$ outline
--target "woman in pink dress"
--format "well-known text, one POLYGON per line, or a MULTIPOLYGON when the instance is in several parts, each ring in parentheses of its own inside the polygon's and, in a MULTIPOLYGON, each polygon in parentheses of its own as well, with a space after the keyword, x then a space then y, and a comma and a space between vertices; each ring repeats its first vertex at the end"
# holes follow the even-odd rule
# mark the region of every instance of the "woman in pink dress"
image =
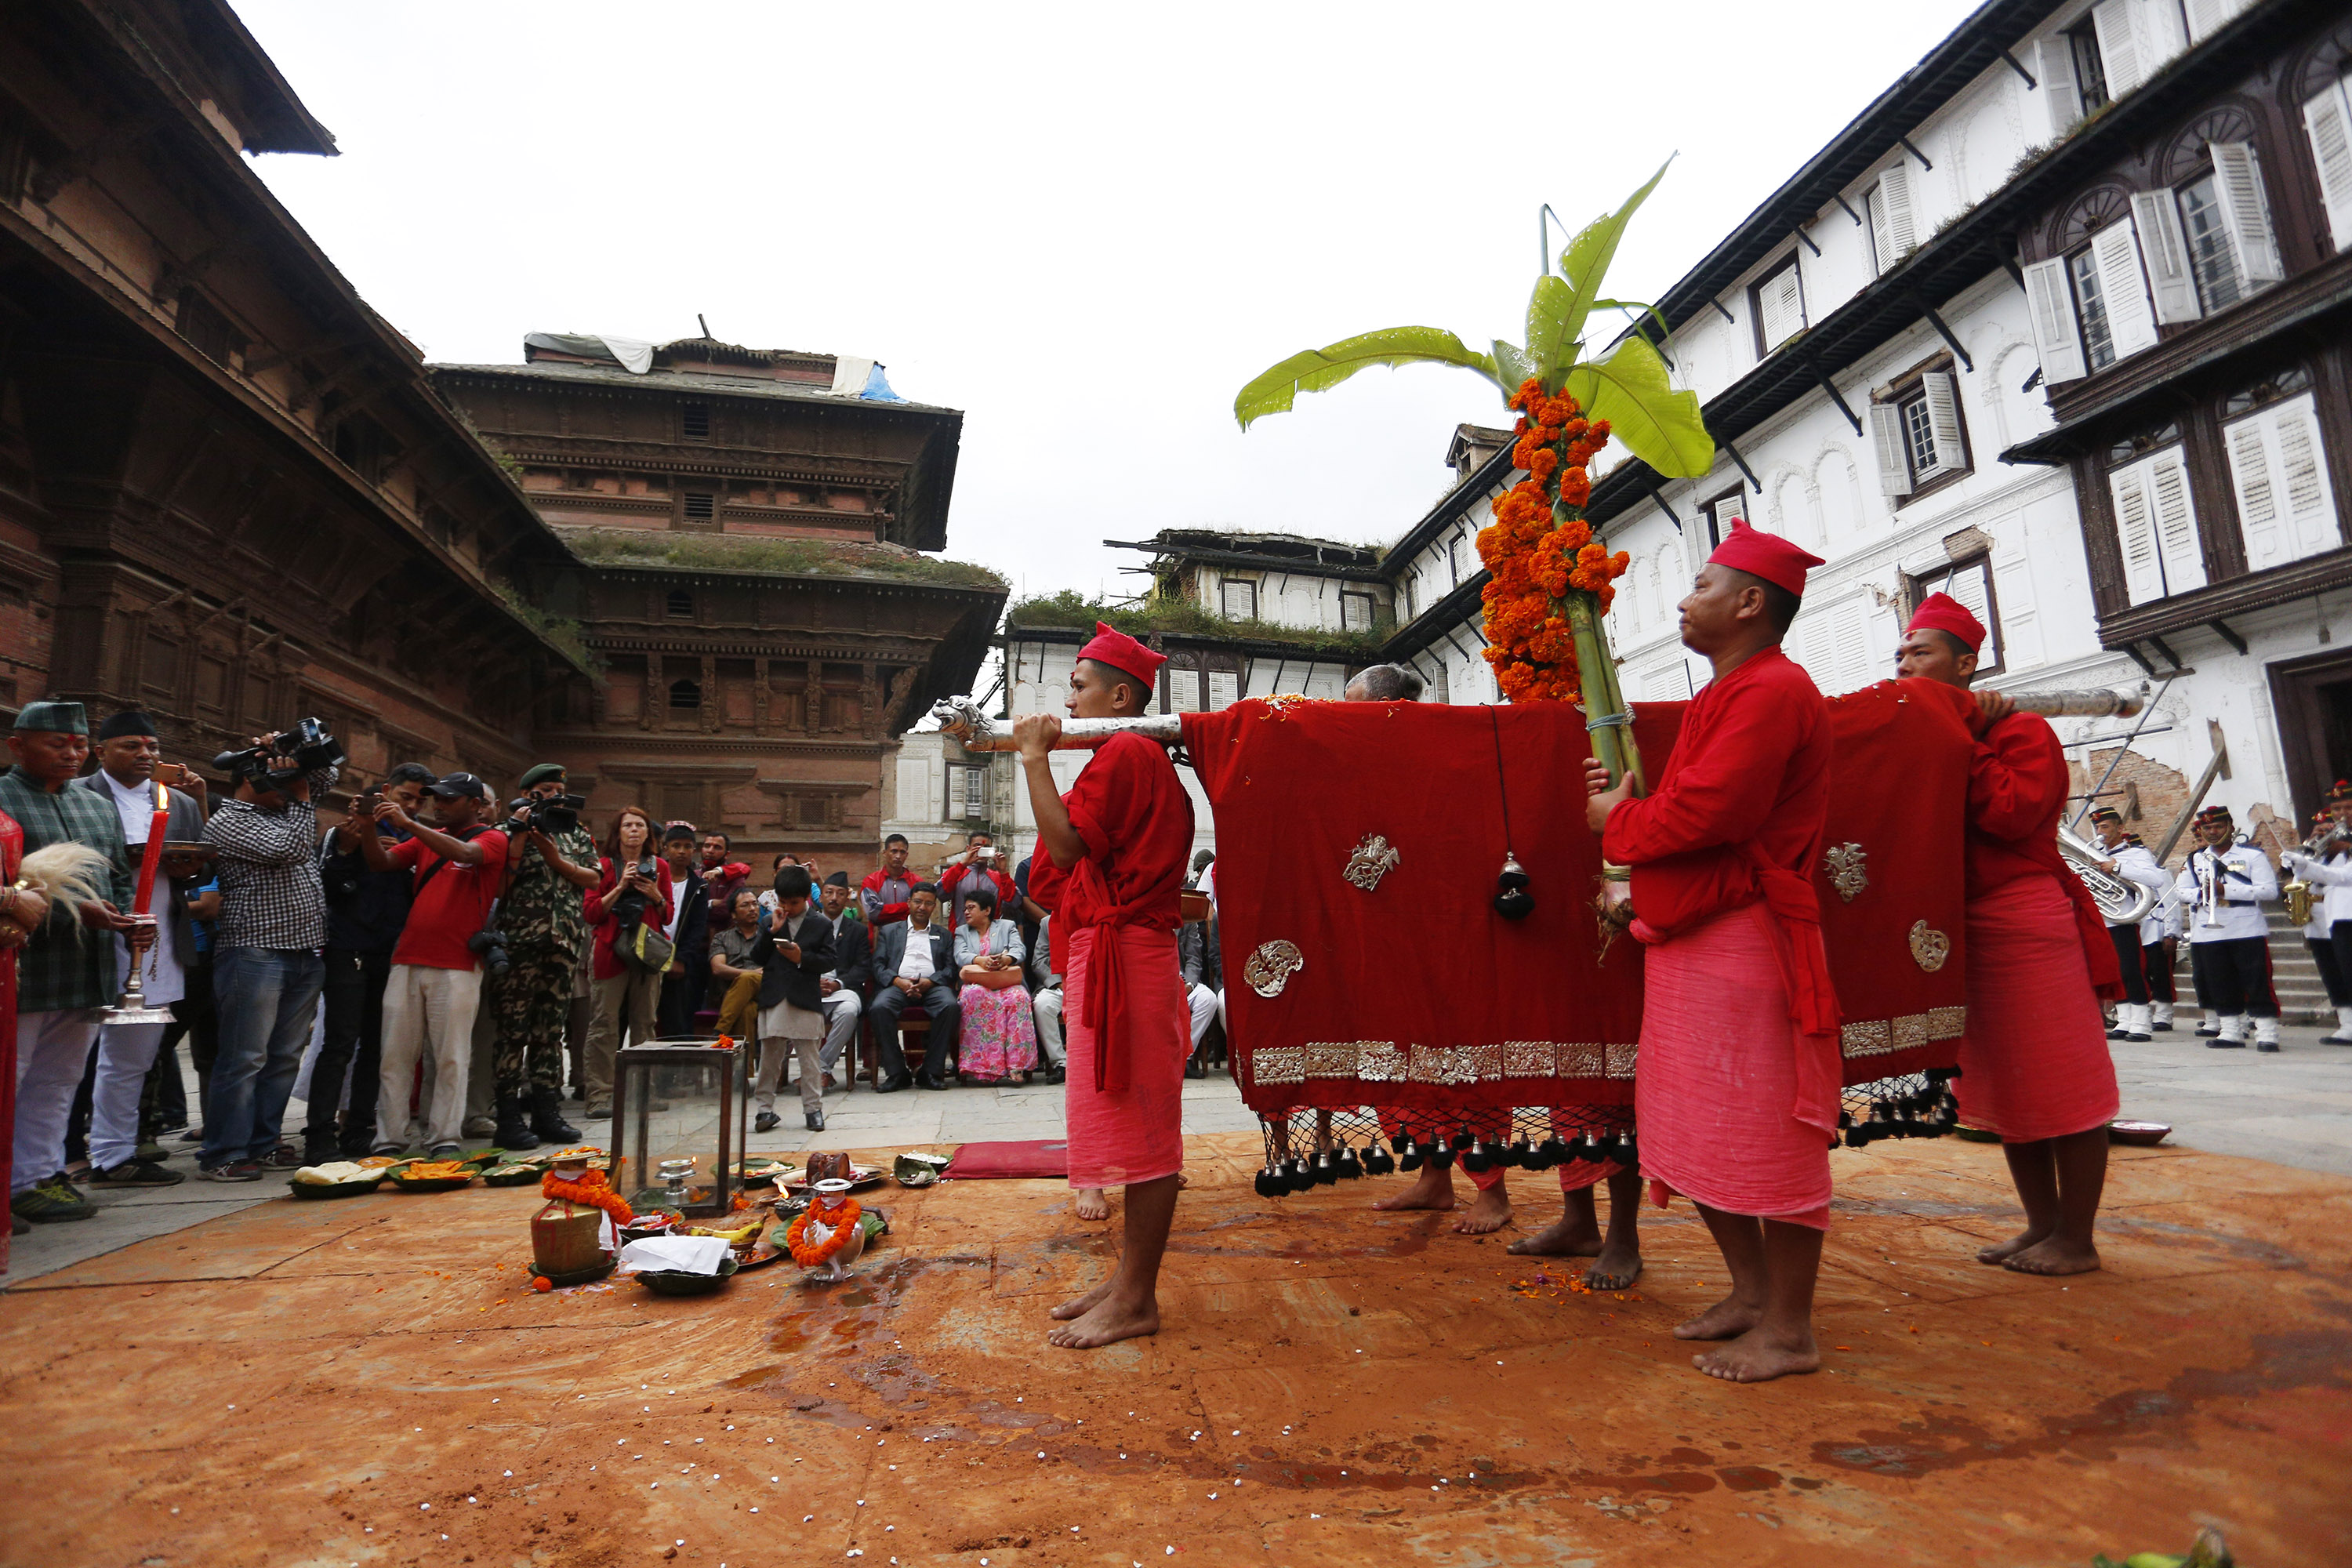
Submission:
POLYGON ((1036 1064, 1037 1051, 1032 1000, 1023 980, 1025 953, 1015 921, 997 918, 997 896, 992 889, 980 883, 964 890, 965 924, 955 934, 955 955, 961 982, 958 1074, 960 1082, 1003 1082, 1017 1073, 1024 1084, 1036 1064))

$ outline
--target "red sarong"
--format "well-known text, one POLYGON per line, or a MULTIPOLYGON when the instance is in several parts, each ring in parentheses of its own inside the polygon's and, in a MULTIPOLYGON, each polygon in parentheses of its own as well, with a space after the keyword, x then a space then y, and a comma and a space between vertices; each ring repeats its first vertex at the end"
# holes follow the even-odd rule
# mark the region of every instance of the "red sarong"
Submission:
MULTIPOLYGON (((1120 1186, 1174 1175, 1182 1170, 1181 1105, 1184 1064, 1191 1052, 1190 1014, 1172 932, 1131 924, 1078 928, 1070 933, 1063 958, 1066 1061, 1066 1100, 1070 1185, 1076 1188, 1120 1186), (1087 1005, 1098 966, 1098 951, 1107 942, 1117 942, 1120 993, 1111 1027, 1125 1060, 1126 1087, 1116 1089, 1097 1087, 1099 1037, 1087 1005)), ((1064 940, 1055 932, 1057 953, 1064 940)))
POLYGON ((1645 949, 1644 1006, 1635 1096, 1642 1168, 1661 1207, 1674 1192, 1726 1213, 1771 1218, 1826 1229, 1832 1188, 1826 1134, 1794 1113, 1801 1099, 1798 1041, 1790 1020, 1781 961, 1763 905, 1748 905, 1645 949))
POLYGON ((2014 879, 1971 900, 1968 908, 1967 1029, 1958 1051, 1962 1075, 1954 1087, 1963 1121, 2000 1134, 2005 1142, 2023 1142, 2082 1132, 2113 1121, 2120 1107, 2117 1080, 2073 902, 2055 876, 2037 874, 2014 879))

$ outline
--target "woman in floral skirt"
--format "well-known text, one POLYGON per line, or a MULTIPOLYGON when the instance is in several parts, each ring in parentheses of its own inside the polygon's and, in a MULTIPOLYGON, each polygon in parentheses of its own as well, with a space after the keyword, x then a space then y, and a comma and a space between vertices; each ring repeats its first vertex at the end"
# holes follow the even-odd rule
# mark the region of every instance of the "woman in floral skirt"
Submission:
POLYGON ((964 894, 965 924, 955 934, 955 955, 961 979, 959 1080, 964 1083, 1005 1081, 1015 1074, 1026 1084, 1038 1058, 1031 997, 1023 981, 1025 952, 1014 921, 998 918, 995 890, 983 884, 970 888, 964 894))

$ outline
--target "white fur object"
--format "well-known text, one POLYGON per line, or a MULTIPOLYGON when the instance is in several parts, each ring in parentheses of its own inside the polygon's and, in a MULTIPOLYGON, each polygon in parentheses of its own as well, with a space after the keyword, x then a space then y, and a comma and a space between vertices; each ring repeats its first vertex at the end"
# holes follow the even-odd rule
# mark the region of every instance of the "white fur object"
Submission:
MULTIPOLYGON (((70 907, 104 900, 111 872, 110 858, 86 846, 68 842, 48 846, 26 855, 19 870, 23 882, 48 900, 53 910, 61 904, 70 907)), ((77 918, 71 925, 78 938, 87 938, 88 931, 77 918)))

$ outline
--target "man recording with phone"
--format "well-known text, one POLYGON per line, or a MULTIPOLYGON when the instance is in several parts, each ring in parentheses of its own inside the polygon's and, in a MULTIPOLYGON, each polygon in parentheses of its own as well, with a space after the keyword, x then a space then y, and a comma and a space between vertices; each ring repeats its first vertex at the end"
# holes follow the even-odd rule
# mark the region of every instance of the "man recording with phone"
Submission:
POLYGON ((950 905, 950 929, 961 927, 964 900, 971 889, 987 884, 996 892, 1000 910, 1016 906, 1020 895, 1011 876, 1006 873, 990 834, 979 830, 969 835, 965 853, 948 866, 939 881, 940 894, 950 905))
POLYGON ((365 1157, 374 1143, 384 999, 394 953, 407 920, 413 879, 405 869, 370 870, 359 841, 362 832, 384 838, 388 847, 405 841, 408 834, 376 816, 379 801, 389 798, 412 814, 422 810, 426 790, 438 776, 422 763, 408 761, 391 767, 379 785, 356 798, 345 820, 321 845, 321 868, 328 907, 321 1049, 312 1070, 304 1161, 310 1164, 365 1157))
POLYGON ((567 793, 567 773, 562 763, 541 763, 525 772, 505 830, 512 847, 505 891, 498 900, 496 919, 508 961, 504 973, 493 973, 488 982, 497 1037, 495 1062, 497 1142, 508 1150, 535 1149, 541 1142, 576 1142, 583 1134, 561 1116, 563 1044, 573 976, 589 938, 584 895, 601 878, 597 847, 579 819, 585 797, 567 793))
POLYGON ((360 847, 372 870, 402 869, 415 873, 410 913, 394 952, 385 993, 378 1098, 377 1153, 400 1153, 415 1137, 437 1159, 457 1153, 465 1105, 473 1026, 480 1000, 482 975, 475 938, 482 933, 499 889, 510 847, 507 836, 480 823, 492 800, 480 778, 463 772, 447 774, 427 788, 433 824, 421 823, 393 799, 379 804, 375 817, 414 836, 392 847, 376 836, 359 834, 360 847), (429 1102, 421 1120, 412 1116, 412 1079, 420 1058, 429 1051, 434 1067, 429 1102))

